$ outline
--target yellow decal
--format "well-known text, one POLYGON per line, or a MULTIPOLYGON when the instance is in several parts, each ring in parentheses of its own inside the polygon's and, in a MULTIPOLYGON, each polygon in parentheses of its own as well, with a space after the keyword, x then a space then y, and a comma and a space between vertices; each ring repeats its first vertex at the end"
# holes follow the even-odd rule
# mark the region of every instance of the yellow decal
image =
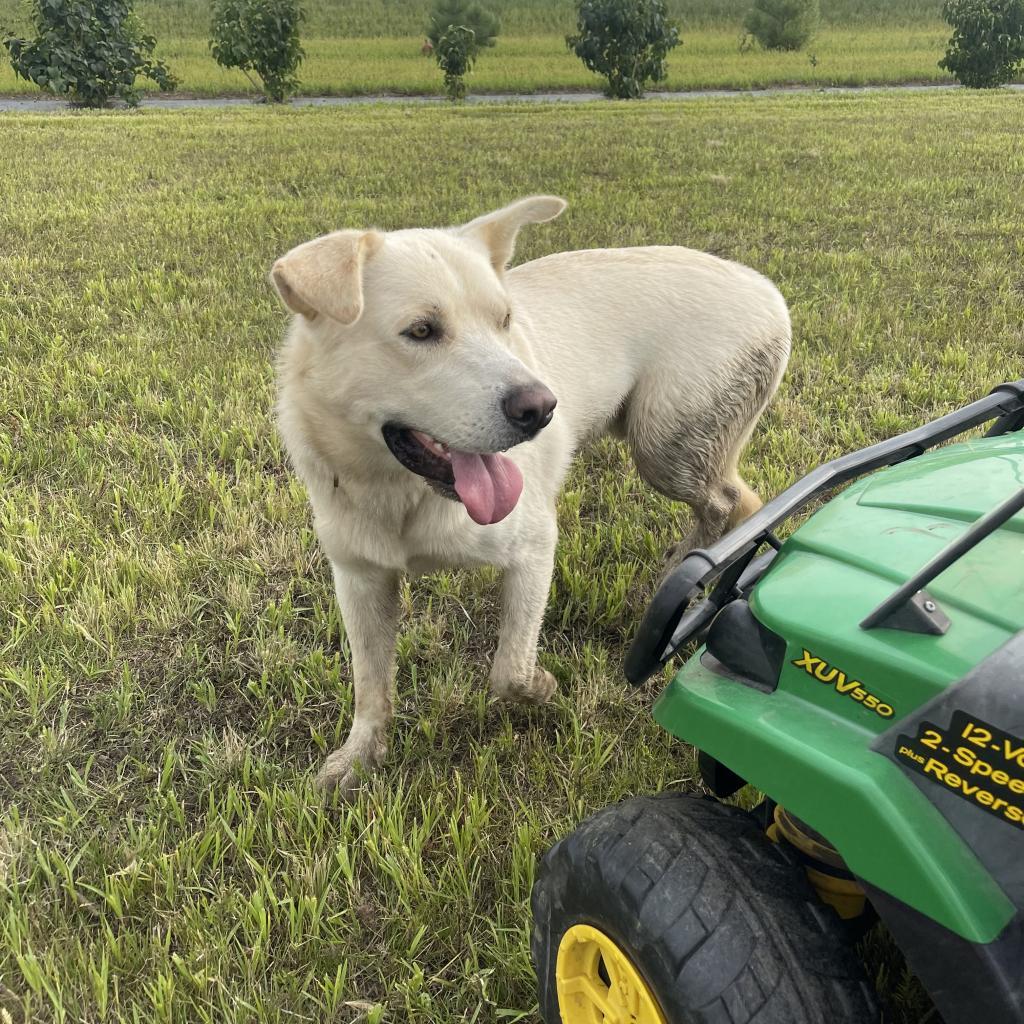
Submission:
POLYGON ((899 735, 894 749, 897 760, 931 781, 948 787, 959 797, 1013 825, 1024 828, 1024 741, 962 710, 955 710, 948 726, 944 727, 932 722, 919 722, 917 736, 899 735))
POLYGON ((841 670, 803 649, 803 657, 792 662, 796 668, 801 668, 817 681, 833 687, 838 694, 847 696, 860 703, 866 708, 885 718, 891 718, 894 713, 893 707, 872 694, 860 681, 850 678, 841 670))

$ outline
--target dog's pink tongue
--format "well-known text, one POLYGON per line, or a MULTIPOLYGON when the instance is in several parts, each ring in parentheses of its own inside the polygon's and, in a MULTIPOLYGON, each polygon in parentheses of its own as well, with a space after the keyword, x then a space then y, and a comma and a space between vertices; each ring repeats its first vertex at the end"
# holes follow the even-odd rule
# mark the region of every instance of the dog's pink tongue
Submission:
POLYGON ((485 525, 497 523, 506 517, 516 505, 523 487, 523 479, 519 468, 508 458, 499 454, 482 454, 459 451, 452 448, 450 455, 455 478, 454 487, 472 519, 478 524, 485 525))

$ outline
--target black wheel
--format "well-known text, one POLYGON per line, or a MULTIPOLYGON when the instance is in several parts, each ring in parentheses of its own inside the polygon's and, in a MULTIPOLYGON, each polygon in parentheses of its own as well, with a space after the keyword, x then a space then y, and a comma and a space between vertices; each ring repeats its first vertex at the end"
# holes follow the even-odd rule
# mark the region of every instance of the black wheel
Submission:
POLYGON ((863 1024, 880 1020, 876 998, 833 910, 819 903, 794 853, 766 839, 751 814, 711 800, 680 794, 635 798, 599 812, 548 851, 541 863, 533 893, 532 955, 538 978, 540 1008, 547 1024, 601 1024, 606 1020, 652 1024, 863 1024), (644 988, 657 1007, 652 1011, 644 1002, 644 988))

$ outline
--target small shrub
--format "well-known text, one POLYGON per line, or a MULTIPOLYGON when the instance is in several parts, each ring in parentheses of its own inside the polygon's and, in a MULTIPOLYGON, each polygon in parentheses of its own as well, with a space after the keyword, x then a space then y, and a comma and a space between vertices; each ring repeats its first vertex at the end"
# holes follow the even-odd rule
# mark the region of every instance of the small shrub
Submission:
POLYGON ((817 29, 820 15, 819 0, 755 0, 746 17, 744 27, 764 48, 772 50, 799 50, 811 39, 817 29))
POLYGON ((437 63, 444 73, 444 83, 446 94, 451 101, 464 99, 466 92, 464 77, 471 69, 475 59, 475 34, 473 30, 461 25, 452 25, 439 38, 436 53, 437 63))
POLYGON ((498 17, 472 0, 439 0, 430 13, 427 28, 427 42, 444 75, 445 92, 452 101, 463 99, 466 92, 464 77, 472 68, 481 50, 495 45, 500 26, 498 17))
POLYGON ((4 40, 15 74, 59 96, 65 96, 73 103, 94 107, 103 106, 116 97, 136 106, 140 97, 135 85, 137 77, 149 78, 164 90, 173 90, 177 83, 164 63, 152 57, 156 40, 144 32, 134 13, 132 0, 31 0, 30 11, 37 37, 27 40, 4 33, 4 40))
POLYGON ((588 69, 607 78, 606 93, 615 98, 640 98, 648 82, 660 82, 666 77, 666 56, 680 41, 678 27, 668 19, 664 0, 580 0, 577 7, 577 34, 566 38, 567 45, 583 62, 588 69))
POLYGON ((299 88, 299 80, 296 72, 304 56, 299 39, 299 26, 305 15, 298 0, 213 0, 210 48, 217 63, 226 68, 237 68, 272 102, 282 102, 299 88), (252 80, 251 71, 259 77, 259 84, 252 80))
POLYGON ((1024 56, 1024 0, 946 0, 942 14, 954 30, 947 51, 939 66, 949 71, 965 86, 972 88, 993 88, 1013 80, 1024 56))

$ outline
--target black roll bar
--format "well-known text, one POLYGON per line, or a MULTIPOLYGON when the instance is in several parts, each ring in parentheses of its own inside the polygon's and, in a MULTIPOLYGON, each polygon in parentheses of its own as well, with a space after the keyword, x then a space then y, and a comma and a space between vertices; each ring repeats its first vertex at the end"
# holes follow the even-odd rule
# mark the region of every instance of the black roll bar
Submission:
POLYGON ((719 587, 708 599, 689 609, 707 586, 731 569, 736 580, 761 546, 769 542, 773 529, 821 495, 863 474, 913 458, 951 438, 995 418, 987 437, 1024 428, 1024 379, 999 385, 988 396, 924 425, 890 439, 840 457, 812 470, 708 548, 690 551, 662 583, 649 604, 625 657, 625 673, 629 681, 638 686, 658 670, 734 596, 734 586, 719 587))

